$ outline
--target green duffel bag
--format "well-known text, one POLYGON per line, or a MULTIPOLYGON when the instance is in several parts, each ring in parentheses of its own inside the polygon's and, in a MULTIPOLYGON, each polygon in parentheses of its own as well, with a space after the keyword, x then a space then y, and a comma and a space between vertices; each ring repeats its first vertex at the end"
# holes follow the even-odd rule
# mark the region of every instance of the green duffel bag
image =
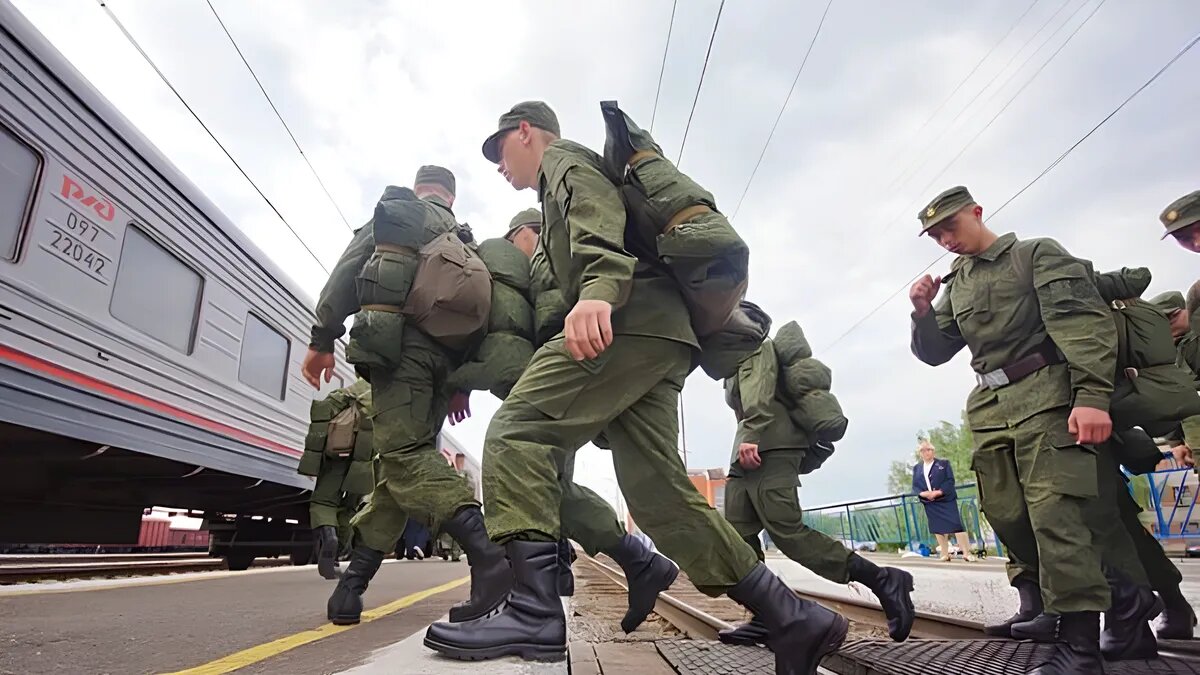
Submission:
POLYGON ((794 321, 789 321, 778 329, 773 340, 773 345, 780 364, 792 363, 802 359, 811 358, 813 354, 811 347, 798 323, 794 321))
POLYGON ((771 325, 771 318, 759 307, 753 303, 743 300, 727 325, 719 331, 700 340, 701 351, 698 357, 700 367, 714 380, 721 381, 736 374, 741 363, 755 352, 768 337, 771 325))
POLYGON ((402 338, 406 320, 404 315, 394 312, 364 310, 357 313, 349 334, 349 339, 346 349, 347 362, 366 369, 375 368, 390 370, 400 366, 402 351, 402 338))
POLYGON ((381 250, 377 249, 368 259, 356 279, 357 296, 361 306, 386 305, 401 307, 407 300, 417 273, 420 260, 416 251, 410 252, 398 249, 381 250))
POLYGON ((832 374, 830 368, 815 358, 805 358, 794 362, 785 364, 781 363, 779 375, 789 396, 797 400, 812 391, 830 391, 832 386, 832 374))
POLYGON ((523 293, 528 291, 530 287, 531 271, 531 263, 524 253, 513 244, 504 238, 492 238, 479 243, 477 253, 487 267, 494 281, 498 281, 523 293))
POLYGON ((1148 434, 1140 429, 1135 428, 1113 432, 1110 441, 1110 445, 1116 458, 1130 473, 1138 475, 1154 471, 1157 466, 1163 459, 1163 453, 1148 434))
POLYGON ((796 424, 811 434, 817 442, 832 443, 841 440, 844 436, 848 427, 848 422, 835 396, 829 391, 813 390, 795 400, 796 405, 789 411, 789 415, 796 424))
POLYGON ((509 333, 489 333, 481 342, 471 359, 454 370, 447 379, 450 390, 475 391, 484 390, 489 391, 501 399, 505 399, 529 363, 535 350, 530 341, 509 333))
POLYGON ((1200 415, 1200 397, 1196 393, 1191 373, 1174 363, 1134 369, 1128 368, 1118 376, 1111 402, 1109 412, 1115 429, 1121 430, 1139 426, 1151 431, 1160 431, 1165 428, 1173 427, 1189 417, 1200 415))
POLYGON ((493 283, 491 304, 489 316, 488 333, 510 333, 530 341, 534 340, 534 312, 526 297, 519 291, 503 283, 493 283))

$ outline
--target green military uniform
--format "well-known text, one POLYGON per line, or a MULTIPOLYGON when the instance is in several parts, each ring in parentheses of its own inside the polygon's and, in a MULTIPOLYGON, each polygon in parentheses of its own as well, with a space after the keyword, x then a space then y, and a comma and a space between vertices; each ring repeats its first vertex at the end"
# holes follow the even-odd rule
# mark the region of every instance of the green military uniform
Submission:
MULTIPOLYGON (((1200 334, 1196 333, 1194 320, 1200 313, 1195 307, 1189 308, 1182 293, 1175 291, 1159 294, 1151 300, 1170 317, 1179 311, 1189 312, 1189 330, 1175 339, 1177 351, 1177 364, 1195 376, 1198 391, 1200 388, 1200 334)), ((1200 449, 1200 417, 1194 416, 1183 421, 1180 435, 1172 440, 1182 440, 1189 448, 1200 449)))
MULTIPOLYGON (((384 553, 393 549, 409 517, 427 525, 433 533, 443 527, 466 548, 472 567, 471 599, 450 609, 453 620, 470 620, 487 613, 501 601, 512 579, 501 550, 488 540, 477 500, 465 477, 458 474, 437 449, 437 438, 448 411, 450 394, 446 379, 461 357, 415 327, 407 325, 399 306, 381 305, 379 297, 360 307, 359 291, 376 292, 401 304, 415 275, 418 248, 440 235, 460 230, 447 201, 431 193, 419 199, 404 190, 389 188, 384 197, 395 196, 390 205, 381 200, 374 220, 356 233, 321 293, 311 347, 319 352, 331 352, 334 340, 342 334, 345 318, 358 310, 347 349, 348 359, 367 372, 373 393, 373 440, 378 457, 377 482, 367 505, 351 521, 357 538, 351 563, 328 602, 328 617, 336 624, 352 624, 360 621, 363 591, 379 567, 384 553)), ((455 189, 454 175, 442 167, 425 166, 418 171, 415 185, 437 185, 453 196, 455 189)))
MULTIPOLYGON (((929 365, 943 365, 965 346, 972 353, 972 367, 982 380, 967 399, 967 415, 976 443, 972 466, 977 475, 982 509, 1010 552, 1009 577, 1039 580, 1046 613, 1102 611, 1109 607, 1110 597, 1091 523, 1099 495, 1096 449, 1078 445, 1066 424, 1073 405, 1108 410, 1115 370, 1116 338, 1112 317, 1092 283, 1088 268, 1049 238, 1021 242, 1011 233, 999 237, 989 248, 975 256, 957 258, 945 280, 946 290, 931 312, 912 320, 912 352, 929 365), (993 388, 982 383, 985 377, 1052 343, 1065 355, 1065 362, 1049 364, 1014 382, 993 388), (1012 264, 1015 246, 1032 246, 1033 289, 1027 289, 1012 264)), ((919 215, 925 231, 975 202, 961 186, 940 195, 919 215)))
MULTIPOLYGON (((360 459, 349 453, 332 455, 322 452, 319 458, 320 463, 310 501, 310 523, 312 528, 331 526, 337 530, 338 539, 343 549, 348 548, 352 539, 350 522, 364 496, 369 493, 374 485, 374 473, 371 459, 360 459)), ((371 396, 369 383, 360 379, 350 386, 334 391, 324 400, 342 409, 349 404, 360 404, 363 416, 369 417, 371 413, 371 396)), ((310 436, 324 437, 314 426, 328 421, 315 420, 310 428, 310 436)), ((365 442, 369 448, 371 431, 369 426, 356 431, 368 437, 365 442)))
POLYGON ((735 411, 739 420, 725 494, 725 515, 741 536, 751 544, 763 560, 758 535, 764 528, 783 554, 832 582, 847 583, 850 578, 849 562, 852 552, 840 543, 806 525, 798 498, 800 463, 811 442, 806 432, 793 422, 784 403, 777 394, 779 375, 778 361, 772 342, 768 340, 741 364, 736 375, 725 380, 726 403, 735 411), (755 469, 746 469, 739 463, 738 448, 743 442, 757 445, 762 464, 755 469))

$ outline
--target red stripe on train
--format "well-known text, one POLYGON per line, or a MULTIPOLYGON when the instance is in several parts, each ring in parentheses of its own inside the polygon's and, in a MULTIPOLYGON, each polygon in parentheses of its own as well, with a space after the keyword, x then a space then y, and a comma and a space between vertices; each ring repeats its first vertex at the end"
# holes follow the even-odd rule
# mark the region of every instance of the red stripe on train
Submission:
POLYGON ((246 432, 231 426, 202 417, 178 408, 117 387, 87 375, 65 369, 37 357, 0 345, 0 359, 4 359, 32 370, 47 374, 103 394, 112 398, 147 408, 155 411, 253 445, 279 453, 299 458, 302 452, 279 443, 246 432))

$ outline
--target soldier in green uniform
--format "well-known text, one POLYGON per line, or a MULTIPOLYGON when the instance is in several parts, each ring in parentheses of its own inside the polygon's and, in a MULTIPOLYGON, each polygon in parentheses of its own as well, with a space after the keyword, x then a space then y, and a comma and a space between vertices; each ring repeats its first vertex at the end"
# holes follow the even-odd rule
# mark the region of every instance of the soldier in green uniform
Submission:
MULTIPOLYGON (((916 614, 910 595, 913 585, 913 575, 897 568, 881 567, 858 555, 830 537, 805 525, 798 495, 800 464, 812 442, 808 433, 792 420, 785 397, 780 394, 779 361, 770 338, 739 365, 736 375, 725 379, 726 402, 737 415, 738 424, 725 495, 725 516, 743 538, 754 548, 760 561, 765 559, 759 543, 759 533, 765 529, 783 554, 829 580, 841 584, 857 580, 877 595, 888 618, 890 636, 899 642, 907 638, 916 614)), ((756 615, 750 622, 719 634, 720 641, 732 644, 765 643, 766 629, 756 615)))
POLYGON ((317 553, 319 574, 326 579, 336 579, 339 573, 338 558, 352 539, 350 522, 364 496, 370 493, 374 485, 370 420, 370 384, 359 378, 352 386, 333 391, 324 400, 314 402, 305 452, 298 467, 299 473, 316 477, 310 501, 310 524, 313 529, 317 553), (341 429, 343 423, 354 428, 341 429))
POLYGON ((1176 200, 1166 207, 1160 215, 1160 219, 1167 230, 1162 237, 1173 236, 1182 247, 1196 253, 1200 253, 1200 189, 1176 200))
MULTIPOLYGON (((374 445, 379 457, 378 480, 368 505, 354 517, 355 543, 350 563, 328 603, 328 618, 337 625, 358 623, 362 608, 362 594, 381 564, 385 552, 393 549, 409 516, 426 523, 434 533, 441 527, 458 541, 468 555, 472 580, 470 600, 451 609, 451 620, 464 620, 484 615, 502 602, 512 578, 503 550, 488 538, 479 504, 466 481, 446 461, 436 447, 436 438, 449 411, 456 413, 465 406, 465 397, 456 395, 454 402, 444 383, 458 357, 418 328, 395 321, 396 314, 364 309, 355 317, 355 330, 383 325, 400 327, 398 334, 382 336, 371 349, 357 343, 353 330, 348 351, 358 367, 367 369, 372 388, 374 445), (371 350, 384 347, 392 350, 388 355, 371 350)), ((319 297, 310 346, 303 363, 304 376, 316 387, 323 372, 327 382, 332 375, 334 341, 344 333, 344 319, 361 308, 355 282, 370 258, 381 250, 375 239, 376 224, 372 221, 356 232, 319 297)), ((419 210, 426 229, 440 233, 456 231, 458 225, 451 210, 455 195, 454 174, 441 167, 425 166, 418 171, 412 191, 419 200, 409 206, 419 210)))
MULTIPOLYGON (((575 540, 591 557, 603 553, 617 562, 625 574, 628 584, 628 609, 620 625, 627 634, 635 630, 652 610, 659 593, 668 589, 677 577, 678 570, 669 560, 651 550, 640 540, 628 534, 608 502, 592 490, 573 481, 575 453, 571 451, 565 458, 561 481, 561 538, 559 542, 559 595, 572 595, 573 577, 570 569, 572 552, 568 540, 575 540)), ((536 314, 535 329, 539 346, 561 332, 568 311, 550 273, 544 251, 538 246, 542 220, 541 212, 533 208, 522 211, 512 218, 506 238, 531 259, 531 298, 541 311, 536 314)))
POLYGON ((426 633, 425 645, 447 656, 463 659, 496 658, 510 653, 536 659, 562 659, 566 651, 566 626, 562 607, 556 595, 557 545, 561 532, 562 473, 567 456, 602 432, 611 448, 617 477, 634 517, 666 555, 679 564, 696 586, 713 595, 725 593, 753 610, 767 625, 779 673, 815 673, 821 658, 841 646, 849 624, 843 616, 799 598, 761 562, 733 528, 709 506, 690 483, 677 448, 678 398, 698 344, 679 286, 660 267, 629 253, 625 211, 619 191, 603 172, 601 156, 579 144, 560 138, 557 117, 543 102, 523 102, 501 116, 498 130, 485 141, 483 151, 515 189, 536 189, 543 208, 543 227, 539 237, 550 270, 570 307, 563 333, 541 347, 492 420, 485 441, 483 468, 489 534, 507 547, 515 581, 506 606, 488 617, 460 624, 434 623, 426 633))
MULTIPOLYGON (((997 236, 983 224, 981 208, 965 187, 957 186, 940 194, 918 213, 922 231, 957 256, 946 279, 925 276, 912 286, 912 351, 921 361, 937 367, 967 346, 979 384, 968 397, 967 416, 976 444, 972 465, 977 476, 982 509, 1008 549, 1010 581, 1021 595, 1021 611, 1001 627, 1014 630, 1044 613, 1057 617, 1057 637, 1061 644, 1053 659, 1033 671, 1039 675, 1101 672, 1099 614, 1113 602, 1101 559, 1102 543, 1095 534, 1099 489, 1096 445, 1106 442, 1113 431, 1108 412, 1116 364, 1116 334, 1113 320, 1092 279, 1090 269, 1051 239, 1018 240, 1013 233, 997 236), (1032 288, 1023 287, 1026 276, 1014 267, 1025 259, 1031 267, 1032 288), (948 290, 934 306, 934 300, 943 282, 948 290)), ((1140 593, 1133 605, 1109 614, 1106 627, 1126 637, 1147 626, 1144 611, 1158 611, 1141 605, 1140 593)))

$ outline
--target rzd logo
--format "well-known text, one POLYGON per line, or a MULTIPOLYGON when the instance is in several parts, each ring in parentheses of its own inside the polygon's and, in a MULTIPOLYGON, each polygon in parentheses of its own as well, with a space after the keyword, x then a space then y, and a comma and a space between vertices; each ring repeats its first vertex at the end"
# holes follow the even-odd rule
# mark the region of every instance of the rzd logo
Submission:
POLYGON ((101 219, 111 222, 114 218, 116 212, 113 205, 107 198, 86 194, 84 188, 64 174, 61 192, 62 197, 78 202, 83 206, 94 210, 101 219))

